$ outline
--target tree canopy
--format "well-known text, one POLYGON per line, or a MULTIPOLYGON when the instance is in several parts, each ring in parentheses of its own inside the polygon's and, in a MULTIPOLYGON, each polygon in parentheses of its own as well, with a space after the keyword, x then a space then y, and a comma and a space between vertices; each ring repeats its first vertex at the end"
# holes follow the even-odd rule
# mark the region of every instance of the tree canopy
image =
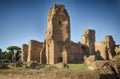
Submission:
POLYGON ((16 51, 21 50, 21 48, 17 46, 10 46, 6 48, 8 49, 6 50, 12 50, 10 51, 18 50, 16 51))
POLYGON ((7 47, 7 50, 11 51, 9 52, 10 56, 11 63, 12 62, 18 61, 20 57, 19 58, 19 53, 18 52, 22 49, 20 47, 16 46, 11 46, 7 47))

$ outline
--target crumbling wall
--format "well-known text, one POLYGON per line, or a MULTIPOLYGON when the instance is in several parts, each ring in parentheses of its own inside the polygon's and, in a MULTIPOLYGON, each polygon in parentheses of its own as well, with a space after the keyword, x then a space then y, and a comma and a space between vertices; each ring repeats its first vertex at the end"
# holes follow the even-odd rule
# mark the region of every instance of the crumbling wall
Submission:
POLYGON ((115 48, 115 50, 116 54, 120 53, 120 45, 116 45, 115 48))
POLYGON ((84 31, 84 33, 82 36, 82 44, 78 43, 71 42, 70 39, 70 19, 66 9, 65 10, 65 6, 62 4, 56 4, 51 8, 50 9, 48 13, 48 25, 47 30, 45 36, 44 45, 42 42, 34 41, 36 40, 31 40, 28 45, 23 45, 22 48, 23 60, 28 62, 31 61, 37 61, 41 63, 54 64, 59 63, 57 62, 70 63, 80 63, 83 59, 85 54, 87 60, 92 59, 94 59, 95 56, 93 55, 96 55, 98 59, 103 59, 107 60, 112 58, 116 53, 114 52, 120 52, 120 47, 116 47, 115 49, 115 43, 112 37, 113 36, 108 35, 105 37, 105 41, 101 42, 95 43, 95 30, 88 29, 84 31), (96 50, 96 54, 95 52, 96 50))
POLYGON ((86 30, 85 30, 83 35, 82 36, 82 44, 86 46, 87 46, 88 50, 89 54, 88 52, 88 57, 90 55, 94 55, 95 53, 95 30, 88 29, 86 30))
POLYGON ((22 47, 21 51, 22 49, 22 61, 26 61, 25 62, 27 61, 28 53, 28 45, 27 44, 23 44, 22 47))
POLYGON ((112 37, 111 35, 107 35, 105 38, 105 40, 107 48, 108 55, 108 59, 112 59, 113 56, 115 56, 115 42, 112 37))
POLYGON ((79 43, 77 43, 71 42, 71 52, 69 54, 69 63, 79 63, 83 62, 84 52, 84 51, 81 44, 79 43))
POLYGON ((95 47, 96 53, 97 55, 99 53, 101 57, 105 60, 107 60, 112 59, 115 55, 116 54, 115 51, 115 43, 111 35, 107 35, 105 38, 105 41, 101 42, 95 43, 95 47))
POLYGON ((35 40, 30 40, 28 46, 28 55, 27 62, 34 61, 40 62, 40 52, 42 48, 43 44, 42 42, 39 42, 35 40))
POLYGON ((40 63, 42 64, 46 64, 47 63, 46 56, 46 50, 45 41, 40 52, 40 63))
POLYGON ((97 59, 102 59, 106 60, 107 58, 107 47, 105 42, 96 42, 95 44, 95 48, 97 59))
POLYGON ((84 56, 84 64, 91 65, 94 61, 95 63, 95 55, 92 55, 88 57, 86 56, 84 56))

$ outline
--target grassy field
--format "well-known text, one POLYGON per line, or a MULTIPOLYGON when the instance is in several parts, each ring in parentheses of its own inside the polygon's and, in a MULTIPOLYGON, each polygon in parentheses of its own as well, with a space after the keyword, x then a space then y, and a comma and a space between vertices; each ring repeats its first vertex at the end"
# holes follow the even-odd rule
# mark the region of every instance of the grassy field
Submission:
POLYGON ((65 69, 57 68, 51 65, 45 65, 45 67, 38 69, 29 69, 20 67, 13 69, 0 69, 0 73, 8 74, 9 73, 17 73, 15 74, 19 73, 17 74, 21 73, 23 74, 30 73, 36 73, 34 72, 39 73, 45 73, 49 72, 54 73, 64 73, 62 74, 68 73, 75 74, 79 73, 83 73, 86 74, 84 73, 91 74, 96 72, 94 71, 92 71, 87 69, 88 65, 80 64, 68 64, 69 68, 67 69, 66 67, 65 69))
MULTIPOLYGON (((0 69, 0 79, 114 79, 114 76, 110 75, 111 76, 107 75, 107 77, 103 75, 98 74, 101 72, 97 71, 94 71, 90 70, 86 67, 88 67, 88 65, 80 64, 68 64, 69 68, 67 69, 68 68, 61 69, 63 68, 56 68, 55 66, 49 65, 45 65, 44 67, 37 69, 31 69, 20 67, 13 69, 0 69)), ((103 73, 106 71, 102 71, 103 73)))

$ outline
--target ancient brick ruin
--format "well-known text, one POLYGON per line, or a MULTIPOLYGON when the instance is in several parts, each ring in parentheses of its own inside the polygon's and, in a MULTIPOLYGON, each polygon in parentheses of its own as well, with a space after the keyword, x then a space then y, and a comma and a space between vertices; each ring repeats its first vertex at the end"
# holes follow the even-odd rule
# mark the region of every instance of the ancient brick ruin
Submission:
POLYGON ((69 53, 70 43, 70 23, 69 16, 64 6, 65 5, 55 5, 51 8, 50 9, 48 13, 48 25, 45 37, 45 41, 46 51, 47 64, 54 64, 58 62, 62 62, 63 61, 65 63, 67 63, 67 54, 69 53))
POLYGON ((112 37, 113 36, 108 35, 105 37, 105 41, 96 43, 95 44, 96 53, 100 54, 101 58, 105 60, 107 60, 112 59, 113 55, 114 57, 116 53, 115 52, 115 42, 112 37))
POLYGON ((70 38, 71 37, 70 28, 70 18, 64 5, 60 4, 56 4, 51 8, 50 9, 48 13, 48 25, 47 30, 45 34, 45 38, 44 42, 40 42, 33 40, 30 41, 28 45, 29 46, 25 45, 22 46, 22 50, 23 56, 22 55, 23 60, 27 62, 32 61, 36 61, 41 63, 50 64, 55 64, 60 62, 67 63, 83 63, 86 56, 86 59, 91 59, 92 61, 96 59, 101 59, 108 60, 112 58, 116 53, 115 54, 116 50, 118 53, 120 48, 119 46, 115 47, 115 43, 112 37, 112 36, 109 35, 105 37, 105 41, 96 43, 95 40, 95 30, 88 29, 84 31, 84 32, 82 36, 82 45, 80 42, 76 43, 72 42, 70 38))
POLYGON ((28 46, 28 53, 27 62, 32 61, 36 61, 40 62, 40 54, 39 56, 40 52, 40 51, 42 48, 43 43, 41 42, 39 42, 35 40, 30 40, 28 46))
POLYGON ((22 47, 22 61, 28 62, 33 61, 41 62, 40 61, 40 52, 42 48, 43 44, 42 42, 39 42, 35 40, 30 40, 28 44, 27 46, 27 44, 23 44, 22 47))
POLYGON ((26 61, 25 62, 27 61, 28 53, 28 45, 27 44, 23 44, 22 47, 21 51, 22 49, 22 61, 26 61))
POLYGON ((82 63, 83 62, 83 58, 85 54, 84 48, 82 44, 80 42, 76 43, 71 41, 71 43, 70 52, 68 56, 69 56, 69 63, 82 63))
POLYGON ((120 46, 118 45, 116 45, 115 50, 116 54, 120 53, 120 46))
POLYGON ((94 55, 95 53, 95 30, 94 30, 89 29, 85 30, 83 35, 82 36, 82 44, 86 46, 88 48, 88 52, 87 55, 89 56, 90 55, 94 55))

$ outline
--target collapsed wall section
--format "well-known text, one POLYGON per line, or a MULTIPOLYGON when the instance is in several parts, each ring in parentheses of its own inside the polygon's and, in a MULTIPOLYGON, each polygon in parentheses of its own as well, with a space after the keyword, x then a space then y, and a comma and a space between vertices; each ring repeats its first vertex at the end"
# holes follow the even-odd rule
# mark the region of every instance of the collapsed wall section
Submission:
POLYGON ((112 59, 115 55, 116 54, 115 51, 115 42, 112 37, 111 35, 107 35, 105 38, 105 41, 101 42, 95 43, 95 46, 96 54, 98 54, 103 58, 101 59, 107 60, 112 59))
POLYGON ((116 54, 120 53, 120 45, 116 45, 115 48, 115 50, 116 54))
POLYGON ((108 59, 112 59, 113 56, 115 56, 115 41, 114 41, 112 36, 111 35, 107 35, 105 38, 105 42, 107 47, 108 57, 108 59))
POLYGON ((107 47, 105 42, 96 42, 95 44, 95 48, 97 59, 103 60, 102 59, 106 60, 107 58, 107 47))
POLYGON ((21 51, 22 49, 22 61, 26 61, 25 62, 27 61, 28 53, 28 45, 27 44, 23 44, 22 47, 21 51))
POLYGON ((35 40, 30 40, 28 46, 28 53, 27 62, 34 61, 40 62, 40 52, 42 48, 43 44, 42 42, 39 42, 35 40))

